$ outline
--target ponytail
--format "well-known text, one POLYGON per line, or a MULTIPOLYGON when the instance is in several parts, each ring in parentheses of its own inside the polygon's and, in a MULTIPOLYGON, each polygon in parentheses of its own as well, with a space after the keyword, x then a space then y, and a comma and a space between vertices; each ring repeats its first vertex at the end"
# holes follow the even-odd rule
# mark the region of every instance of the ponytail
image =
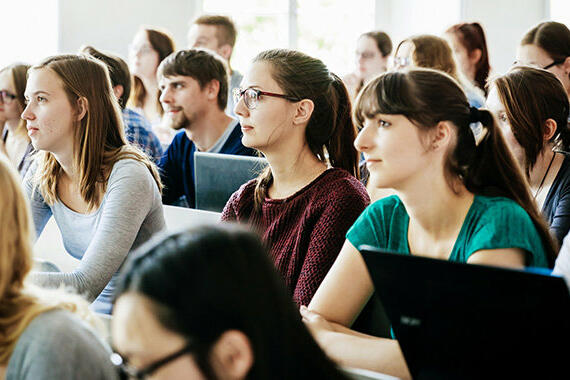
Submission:
MULTIPOLYGON (((541 238, 551 268, 554 264, 558 250, 557 244, 550 234, 547 224, 540 213, 532 196, 527 182, 519 165, 514 158, 505 141, 503 136, 490 112, 486 110, 479 110, 470 108, 470 129, 474 135, 473 139, 475 148, 474 154, 463 179, 463 183, 470 192, 488 196, 502 196, 512 199, 525 210, 531 219, 541 238), (481 126, 480 131, 482 135, 477 145, 477 126, 480 122, 481 126)), ((455 151, 462 150, 462 143, 458 141, 455 151)))
MULTIPOLYGON (((314 108, 306 127, 305 138, 311 152, 321 161, 329 164, 333 167, 341 168, 358 178, 358 153, 353 145, 356 135, 356 130, 351 117, 351 106, 349 94, 342 80, 336 75, 328 70, 322 61, 297 51, 284 49, 275 49, 262 52, 253 61, 270 63, 272 77, 287 95, 300 99, 310 99, 314 104, 314 108)), ((254 208, 256 212, 260 211, 268 190, 273 181, 271 170, 268 166, 258 178, 254 194, 254 208)))

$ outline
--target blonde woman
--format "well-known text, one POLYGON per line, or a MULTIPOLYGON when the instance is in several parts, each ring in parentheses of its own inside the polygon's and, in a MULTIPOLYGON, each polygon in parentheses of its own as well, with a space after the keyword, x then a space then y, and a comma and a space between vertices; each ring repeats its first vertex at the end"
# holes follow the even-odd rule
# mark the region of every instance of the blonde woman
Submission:
POLYGON ((13 64, 0 70, 0 123, 4 124, 1 136, 0 151, 6 154, 12 163, 17 169, 22 177, 24 177, 31 163, 32 155, 34 150, 26 131, 25 122, 20 117, 25 106, 24 95, 27 78, 27 71, 30 66, 25 64, 13 64))
POLYGON ((20 178, 7 160, 0 157, 0 186, 2 193, 0 200, 0 379, 116 379, 112 365, 108 360, 108 352, 89 326, 85 322, 94 322, 93 317, 88 310, 86 302, 77 296, 68 295, 60 291, 45 291, 25 283, 25 279, 32 266, 32 225, 28 204, 20 184, 20 178))
POLYGON ((106 66, 93 58, 79 55, 63 55, 48 58, 30 69, 25 95, 27 104, 22 116, 26 120, 28 133, 38 154, 25 180, 26 189, 31 200, 33 217, 37 234, 41 233, 48 219, 53 215, 61 232, 64 244, 68 253, 80 260, 79 266, 72 273, 35 273, 32 278, 35 283, 46 287, 70 286, 91 301, 95 301, 94 310, 110 314, 115 275, 130 251, 165 227, 160 193, 161 185, 156 168, 143 153, 126 142, 119 106, 113 94, 106 66))

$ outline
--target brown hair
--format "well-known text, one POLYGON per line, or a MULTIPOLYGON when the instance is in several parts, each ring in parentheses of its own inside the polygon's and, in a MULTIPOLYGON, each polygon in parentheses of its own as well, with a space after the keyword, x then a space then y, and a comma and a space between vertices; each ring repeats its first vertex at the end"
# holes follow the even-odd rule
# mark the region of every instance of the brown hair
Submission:
MULTIPOLYGON (((85 100, 87 112, 75 128, 73 152, 74 156, 74 165, 78 173, 81 197, 87 202, 89 210, 97 208, 105 191, 109 175, 114 164, 121 159, 134 159, 146 165, 154 178, 160 191, 162 187, 158 172, 155 166, 144 153, 126 142, 123 123, 118 103, 113 93, 107 67, 100 61, 85 55, 61 55, 48 58, 29 70, 51 70, 58 76, 70 102, 74 106, 81 97, 85 100)), ((54 204, 57 199, 57 182, 63 170, 53 154, 46 151, 39 151, 38 156, 38 166, 34 180, 47 204, 54 204)))
POLYGON ((490 69, 487 44, 485 34, 481 25, 476 22, 471 23, 462 23, 451 26, 446 32, 449 33, 453 33, 459 41, 465 48, 470 56, 477 48, 481 51, 481 56, 475 65, 475 81, 478 87, 486 93, 486 84, 490 69))
MULTIPOLYGON (((20 106, 22 111, 24 109, 26 104, 24 94, 27 82, 27 71, 31 66, 27 64, 21 63, 16 63, 3 68, 0 72, 6 72, 11 75, 15 90, 16 100, 20 106)), ((27 134, 26 121, 20 118, 16 132, 19 135, 25 136, 28 140, 30 140, 27 134)))
MULTIPOLYGON (((327 162, 326 152, 328 154, 328 161, 331 166, 345 169, 353 175, 358 177, 358 153, 354 147, 353 142, 356 136, 356 130, 351 119, 351 104, 347 90, 342 81, 338 76, 330 72, 323 62, 298 51, 283 49, 275 49, 262 52, 254 58, 254 62, 265 62, 270 65, 272 77, 286 94, 295 98, 312 100, 314 104, 314 109, 307 124, 305 134, 306 141, 313 154, 321 161, 327 162)), ((254 199, 255 209, 259 210, 266 196, 273 179, 270 166, 258 177, 254 199)))
POLYGON ((570 131, 568 127, 569 101, 565 90, 555 75, 545 70, 528 67, 519 66, 513 68, 506 74, 496 78, 489 84, 496 88, 500 101, 504 105, 506 114, 514 136, 525 152, 525 170, 528 177, 546 143, 554 143, 556 148, 566 151, 570 150, 570 131), (556 132, 550 141, 544 141, 544 127, 547 119, 552 119, 557 123, 556 132))
POLYGON ((193 23, 197 25, 208 25, 216 27, 216 37, 218 41, 219 46, 227 44, 233 48, 236 42, 237 32, 235 26, 233 22, 230 18, 226 16, 216 15, 203 15, 195 19, 193 23))
POLYGON ((131 78, 129 69, 127 63, 119 57, 111 53, 104 53, 91 46, 85 46, 80 49, 81 53, 89 55, 103 62, 107 66, 111 82, 113 87, 120 85, 123 87, 123 92, 121 96, 118 100, 121 108, 124 108, 131 92, 131 78))
POLYGON ((360 37, 368 37, 373 39, 377 45, 377 46, 383 57, 388 56, 392 51, 393 45, 391 40, 388 34, 382 31, 371 31, 361 35, 360 37))
POLYGON ((512 199, 528 213, 541 237, 550 265, 553 265, 557 252, 557 247, 549 232, 547 225, 540 214, 532 197, 527 183, 518 164, 512 155, 490 111, 471 109, 465 95, 458 83, 448 75, 429 69, 412 69, 387 73, 375 79, 364 88, 357 100, 354 113, 356 122, 361 126, 366 118, 372 118, 377 114, 396 114, 405 116, 422 131, 432 130, 440 121, 449 121, 455 126, 457 135, 455 146, 450 148, 444 165, 446 179, 451 189, 456 191, 456 184, 459 179, 471 193, 489 196, 502 196, 512 199), (477 145, 470 124, 476 121, 480 122, 486 132, 477 145))
POLYGON ((552 21, 540 23, 528 31, 522 38, 520 45, 535 45, 541 48, 555 61, 562 60, 570 56, 570 31, 566 25, 564 24, 552 21))
POLYGON ((226 107, 228 99, 228 89, 229 83, 228 66, 224 59, 217 54, 209 50, 203 49, 190 49, 188 50, 183 50, 173 53, 163 60, 159 66, 157 72, 158 78, 178 75, 183 76, 188 76, 196 80, 199 84, 201 89, 213 80, 216 80, 220 85, 217 97, 219 109, 223 111, 226 107))
POLYGON ((439 37, 431 35, 419 35, 417 36, 413 36, 400 42, 396 50, 396 54, 403 43, 408 42, 412 43, 414 46, 414 50, 412 54, 415 66, 419 67, 435 69, 446 73, 459 82, 460 81, 457 70, 457 66, 451 49, 447 41, 439 37))
POLYGON ((33 224, 30 213, 27 199, 22 188, 20 178, 6 158, 0 157, 0 186, 2 193, 0 200, 0 332, 0 366, 6 366, 19 338, 31 321, 38 315, 46 311, 57 308, 63 308, 77 313, 85 319, 93 323, 93 317, 89 312, 87 302, 76 295, 68 295, 59 291, 42 290, 25 284, 25 280, 33 265, 32 247, 33 235, 33 224))
MULTIPOLYGON (((154 50, 158 53, 159 59, 159 64, 163 60, 175 50, 175 45, 173 39, 167 32, 149 28, 142 29, 147 35, 150 44, 154 50)), ((132 95, 130 101, 135 107, 143 107, 145 97, 147 96, 147 92, 140 78, 134 76, 133 80, 134 82, 132 95)), ((155 95, 157 108, 160 112, 161 115, 164 114, 159 100, 160 94, 158 90, 155 95)))

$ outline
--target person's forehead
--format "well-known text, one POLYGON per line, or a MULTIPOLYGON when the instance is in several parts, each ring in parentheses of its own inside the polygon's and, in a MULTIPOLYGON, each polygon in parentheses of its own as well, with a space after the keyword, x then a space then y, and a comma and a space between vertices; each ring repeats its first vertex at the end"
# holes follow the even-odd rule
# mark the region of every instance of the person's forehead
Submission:
POLYGON ((196 39, 200 38, 205 39, 217 39, 217 27, 214 25, 199 24, 195 24, 192 28, 190 34, 196 38, 196 39))

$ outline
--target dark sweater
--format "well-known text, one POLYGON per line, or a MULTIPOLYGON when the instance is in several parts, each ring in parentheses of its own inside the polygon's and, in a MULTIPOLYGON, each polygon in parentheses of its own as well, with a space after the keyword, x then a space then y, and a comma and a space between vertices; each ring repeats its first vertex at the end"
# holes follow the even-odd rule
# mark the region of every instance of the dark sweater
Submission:
POLYGON ((550 230, 556 238, 560 246, 564 238, 567 235, 570 228, 570 154, 558 151, 559 154, 564 154, 564 160, 554 181, 550 188, 542 208, 542 214, 550 226, 550 230))
MULTIPOLYGON (((159 166, 162 182, 164 186, 162 198, 164 204, 171 204, 175 202, 184 195, 190 208, 195 208, 194 167, 194 154, 197 150, 195 144, 189 139, 183 130, 175 136, 172 142, 160 160, 159 166)), ((244 147, 241 142, 242 134, 239 122, 233 130, 218 153, 240 155, 247 155, 251 156, 255 155, 255 151, 249 148, 244 147)))
POLYGON ((235 221, 248 223, 258 230, 269 247, 270 254, 276 268, 284 280, 295 302, 299 305, 308 305, 314 294, 336 258, 345 240, 345 233, 369 203, 369 197, 363 185, 345 170, 334 168, 326 171, 304 188, 288 198, 279 200, 266 198, 259 213, 254 212, 253 202, 256 180, 249 181, 233 194, 226 205, 222 214, 222 221, 235 221))

